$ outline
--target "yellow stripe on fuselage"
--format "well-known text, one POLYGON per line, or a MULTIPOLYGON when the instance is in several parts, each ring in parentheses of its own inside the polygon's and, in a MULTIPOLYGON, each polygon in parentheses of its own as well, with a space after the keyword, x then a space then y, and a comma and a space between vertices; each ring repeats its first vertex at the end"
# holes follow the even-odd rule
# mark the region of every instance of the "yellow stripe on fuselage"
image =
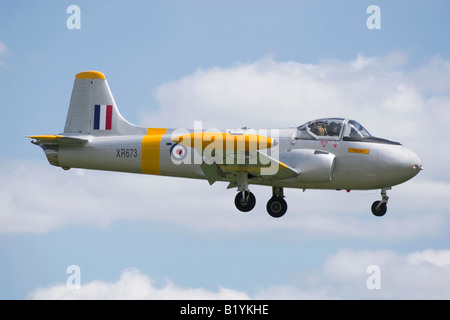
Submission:
POLYGON ((147 174, 151 174, 160 175, 160 147, 162 135, 166 134, 167 129, 163 128, 147 128, 147 135, 143 137, 142 144, 141 163, 142 169, 142 173, 147 174))

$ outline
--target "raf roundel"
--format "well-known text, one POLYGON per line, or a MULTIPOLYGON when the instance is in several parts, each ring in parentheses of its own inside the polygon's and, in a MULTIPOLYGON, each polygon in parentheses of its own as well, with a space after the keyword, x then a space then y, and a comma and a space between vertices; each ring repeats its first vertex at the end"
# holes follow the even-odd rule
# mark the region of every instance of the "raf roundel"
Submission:
POLYGON ((179 144, 175 144, 171 147, 170 152, 171 156, 173 160, 177 161, 181 161, 185 159, 187 155, 187 148, 184 146, 179 144))

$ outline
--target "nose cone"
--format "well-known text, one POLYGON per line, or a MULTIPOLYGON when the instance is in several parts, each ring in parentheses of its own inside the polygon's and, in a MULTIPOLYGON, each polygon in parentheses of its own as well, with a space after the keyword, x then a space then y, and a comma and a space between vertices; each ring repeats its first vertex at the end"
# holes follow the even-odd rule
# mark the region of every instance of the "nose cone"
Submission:
POLYGON ((421 170, 423 170, 422 166, 422 162, 419 156, 415 153, 409 150, 411 154, 409 159, 410 163, 413 163, 412 167, 414 174, 413 176, 417 175, 421 170))
POLYGON ((393 165, 397 177, 406 181, 412 178, 418 174, 422 169, 422 162, 419 156, 408 148, 402 146, 401 148, 396 151, 396 154, 393 165))
POLYGON ((418 174, 422 169, 422 162, 418 155, 409 149, 403 146, 387 146, 379 154, 378 171, 380 180, 383 184, 392 186, 395 185, 400 184, 409 180, 418 174))

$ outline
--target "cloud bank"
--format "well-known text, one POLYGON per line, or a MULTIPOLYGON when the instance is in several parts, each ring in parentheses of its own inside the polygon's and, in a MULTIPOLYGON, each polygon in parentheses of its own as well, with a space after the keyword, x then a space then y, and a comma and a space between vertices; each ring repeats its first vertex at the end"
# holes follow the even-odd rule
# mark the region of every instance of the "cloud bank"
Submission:
POLYGON ((450 250, 435 250, 429 249, 400 255, 388 250, 373 251, 367 250, 355 250, 343 249, 330 256, 318 271, 300 274, 289 284, 269 287, 250 293, 239 290, 221 287, 216 291, 207 290, 202 288, 187 288, 178 286, 166 278, 163 285, 157 285, 155 280, 136 269, 130 268, 123 271, 119 279, 115 282, 108 282, 99 280, 81 284, 80 289, 71 289, 64 283, 45 288, 38 288, 29 294, 28 299, 134 299, 175 300, 182 299, 197 300, 220 299, 233 300, 261 299, 265 300, 284 299, 448 299, 450 295, 450 250), (374 287, 367 284, 374 276, 378 277, 379 287, 374 287), (371 271, 371 267, 376 266, 377 273, 371 271))
POLYGON ((166 280, 164 286, 157 286, 155 282, 148 276, 143 274, 138 270, 134 268, 128 268, 123 271, 120 277, 116 282, 94 281, 81 285, 79 289, 71 287, 66 284, 58 284, 48 288, 40 288, 30 294, 29 299, 59 300, 64 299, 109 299, 113 300, 124 299, 128 299, 132 300, 141 299, 169 300, 190 299, 196 300, 221 299, 249 299, 245 293, 225 288, 221 288, 216 292, 209 291, 201 288, 183 288, 175 285, 170 280, 166 280))
POLYGON ((268 57, 253 63, 237 65, 231 68, 213 68, 205 70, 201 69, 179 80, 159 86, 153 94, 160 105, 159 111, 144 116, 142 123, 148 125, 153 123, 163 126, 187 127, 195 120, 202 120, 209 123, 211 127, 227 128, 239 127, 245 125, 258 128, 284 127, 292 125, 296 126, 314 118, 337 116, 355 118, 376 130, 380 127, 379 120, 383 120, 383 130, 388 130, 385 134, 394 134, 400 139, 416 135, 417 126, 408 126, 417 123, 417 118, 427 113, 427 99, 422 95, 425 90, 446 92, 450 92, 450 86, 446 82, 434 81, 432 86, 426 77, 431 79, 437 71, 442 78, 448 77, 448 62, 437 56, 431 59, 416 70, 406 70, 408 56, 402 53, 396 52, 382 57, 365 57, 360 55, 353 61, 323 61, 317 64, 304 64, 297 62, 277 62, 268 57))

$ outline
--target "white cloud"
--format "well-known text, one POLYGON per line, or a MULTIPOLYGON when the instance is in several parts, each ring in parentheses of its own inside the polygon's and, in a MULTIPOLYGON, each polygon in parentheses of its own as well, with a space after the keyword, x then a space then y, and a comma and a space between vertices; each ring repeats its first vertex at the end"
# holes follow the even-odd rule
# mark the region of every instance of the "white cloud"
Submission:
POLYGON ((401 67, 407 62, 407 56, 400 53, 393 53, 384 57, 365 57, 360 55, 353 61, 342 61, 328 60, 315 65, 295 62, 275 62, 269 57, 251 64, 242 64, 229 68, 214 68, 206 70, 201 69, 179 80, 159 86, 155 91, 155 98, 159 101, 160 107, 156 113, 145 115, 142 123, 155 125, 179 127, 192 127, 194 120, 202 120, 212 127, 227 128, 245 125, 264 128, 297 125, 318 117, 341 116, 355 118, 363 123, 378 124, 382 119, 384 135, 400 131, 393 125, 406 118, 416 118, 424 113, 423 100, 417 93, 405 71, 401 67))
POLYGON ((381 196, 375 191, 366 192, 306 191, 289 189, 285 190, 289 207, 288 213, 282 219, 274 220, 267 215, 265 205, 270 196, 271 188, 251 186, 257 198, 256 208, 249 214, 238 213, 233 204, 235 190, 226 190, 226 183, 217 183, 210 187, 206 181, 190 180, 175 178, 77 170, 63 171, 47 164, 43 154, 41 164, 23 162, 5 163, 0 173, 0 232, 46 232, 71 224, 104 226, 121 219, 140 219, 178 224, 205 232, 223 231, 228 232, 275 230, 279 229, 305 232, 314 235, 336 234, 357 237, 376 237, 381 227, 384 238, 426 236, 443 232, 448 224, 447 212, 449 207, 450 172, 447 168, 450 151, 446 146, 448 105, 450 101, 450 86, 436 82, 424 82, 423 78, 431 79, 434 73, 442 79, 450 78, 450 63, 437 55, 416 69, 405 69, 408 57, 404 53, 395 52, 382 57, 365 57, 360 55, 353 61, 326 61, 316 64, 304 64, 296 62, 276 62, 269 57, 250 64, 241 64, 228 68, 199 69, 191 75, 156 88, 155 95, 160 104, 160 110, 143 117, 142 122, 149 126, 192 127, 195 120, 204 120, 204 130, 209 127, 230 128, 246 125, 258 128, 298 125, 317 117, 335 116, 350 117, 360 121, 374 135, 401 141, 421 156, 425 169, 419 176, 389 192, 390 198, 388 214, 374 224, 370 209, 370 204, 381 196))
POLYGON ((421 66, 415 70, 412 71, 412 78, 418 89, 419 87, 421 91, 428 94, 444 94, 448 96, 450 89, 450 79, 448 76, 450 72, 450 61, 446 60, 439 55, 436 55, 426 60, 426 63, 421 66))
POLYGON ((450 250, 437 250, 429 249, 402 255, 387 250, 377 251, 358 251, 345 249, 339 251, 326 261, 322 270, 325 281, 333 281, 340 290, 343 297, 348 298, 375 298, 398 299, 448 299, 450 295, 450 268, 448 262, 450 258, 450 250), (374 272, 368 272, 368 267, 374 265, 379 267, 381 288, 371 290, 367 288, 366 281, 374 272))
POLYGON ((387 250, 372 251, 368 250, 355 250, 343 249, 330 256, 317 271, 300 273, 290 284, 278 285, 260 289, 254 293, 249 293, 239 290, 219 287, 218 291, 212 291, 201 288, 186 288, 178 286, 169 280, 165 280, 164 285, 157 286, 155 281, 148 276, 133 268, 125 269, 117 282, 95 281, 81 284, 81 289, 69 289, 66 284, 58 284, 45 288, 39 288, 30 293, 28 298, 33 299, 163 299, 176 300, 181 299, 202 300, 213 299, 217 300, 224 299, 333 299, 448 299, 450 295, 450 250, 434 250, 430 249, 404 254, 400 254, 387 250), (370 289, 367 285, 368 278, 378 277, 379 287, 370 289))
POLYGON ((450 255, 449 250, 435 250, 429 249, 421 252, 416 252, 408 255, 407 260, 413 265, 425 265, 429 264, 434 266, 443 267, 450 267, 450 255))
POLYGON ((293 284, 277 287, 273 287, 262 290, 256 294, 254 298, 267 299, 273 298, 309 299, 448 299, 450 295, 450 250, 435 250, 431 249, 403 254, 399 254, 389 250, 358 250, 342 249, 330 256, 317 271, 300 273, 295 279, 293 284), (377 277, 379 288, 368 287, 367 282, 372 283, 373 277, 377 277))
POLYGON ((173 300, 183 300, 187 299, 194 300, 207 300, 212 299, 223 300, 240 299, 238 300, 250 299, 245 293, 230 289, 220 287, 217 292, 210 291, 200 288, 185 288, 177 286, 167 279, 164 286, 157 286, 151 278, 143 274, 138 269, 130 268, 123 271, 118 281, 112 283, 98 280, 83 284, 78 289, 68 287, 67 284, 59 284, 46 288, 38 288, 29 295, 29 299, 53 300, 72 299, 81 299, 85 300, 90 299, 101 299, 116 300, 120 299, 173 300))

